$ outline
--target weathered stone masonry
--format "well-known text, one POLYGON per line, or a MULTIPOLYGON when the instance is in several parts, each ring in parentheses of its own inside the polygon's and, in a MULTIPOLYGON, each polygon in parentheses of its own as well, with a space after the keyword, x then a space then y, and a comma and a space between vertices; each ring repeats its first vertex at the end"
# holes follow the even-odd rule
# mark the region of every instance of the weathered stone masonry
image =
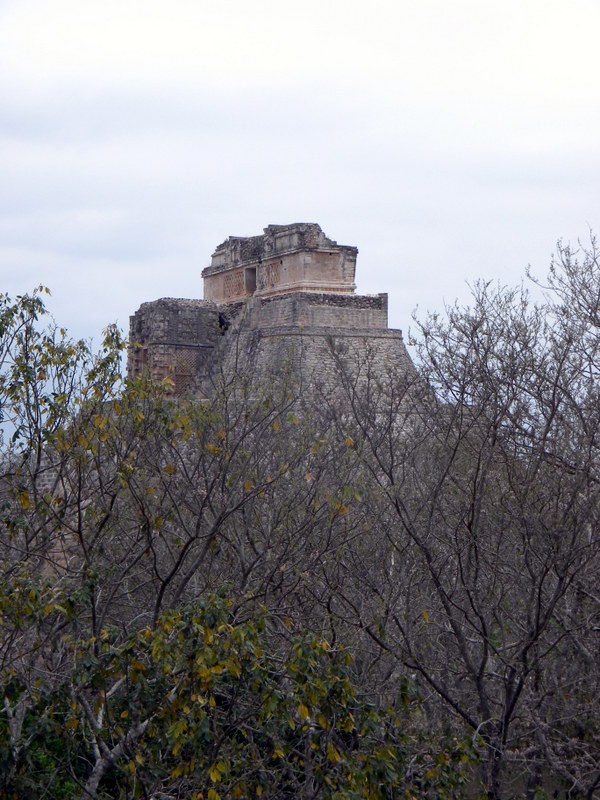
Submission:
POLYGON ((324 379, 334 343, 352 359, 368 353, 380 368, 410 369, 412 365, 399 330, 389 330, 387 319, 387 295, 362 296, 355 294, 355 271, 357 248, 339 245, 324 234, 319 225, 311 222, 284 226, 268 225, 261 237, 231 237, 216 248, 209 267, 203 270, 204 301, 166 298, 143 304, 130 319, 129 376, 138 376, 146 372, 155 379, 171 378, 176 396, 188 391, 199 393, 216 365, 234 367, 233 351, 244 354, 244 366, 260 376, 292 356, 308 379, 324 379))

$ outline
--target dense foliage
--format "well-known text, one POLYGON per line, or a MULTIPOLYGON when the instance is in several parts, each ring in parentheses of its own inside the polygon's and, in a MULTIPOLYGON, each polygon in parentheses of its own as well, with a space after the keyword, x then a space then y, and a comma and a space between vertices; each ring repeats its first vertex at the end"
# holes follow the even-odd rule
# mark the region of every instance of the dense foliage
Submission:
POLYGON ((598 482, 600 431, 600 266, 594 240, 581 254, 559 246, 542 302, 534 305, 524 291, 478 285, 470 308, 451 307, 446 318, 432 317, 417 327, 415 371, 378 368, 368 356, 353 362, 331 342, 337 378, 299 393, 300 377, 282 364, 265 387, 243 373, 214 375, 208 400, 170 398, 169 386, 121 379, 120 360, 124 344, 117 330, 109 327, 98 355, 51 323, 39 292, 15 299, 0 297, 0 396, 3 438, 0 465, 0 670, 3 689, 0 716, 0 798, 285 798, 600 797, 600 632, 598 482))

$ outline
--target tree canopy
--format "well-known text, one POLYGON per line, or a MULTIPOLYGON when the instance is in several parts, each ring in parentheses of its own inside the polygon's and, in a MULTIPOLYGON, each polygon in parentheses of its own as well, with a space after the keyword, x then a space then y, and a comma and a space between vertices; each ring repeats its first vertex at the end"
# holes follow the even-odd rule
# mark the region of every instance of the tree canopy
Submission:
POLYGON ((97 798, 313 798, 600 797, 600 636, 599 463, 600 267, 595 239, 578 252, 560 244, 540 299, 534 303, 526 291, 478 283, 468 307, 454 306, 417 324, 413 342, 416 369, 408 373, 368 358, 352 362, 332 338, 336 379, 307 384, 282 364, 265 385, 241 370, 215 375, 209 399, 169 397, 168 385, 121 378, 120 361, 124 343, 117 329, 109 326, 99 353, 72 339, 46 315, 41 288, 27 297, 0 297, 0 407, 2 416, 0 570, 0 797, 97 798))

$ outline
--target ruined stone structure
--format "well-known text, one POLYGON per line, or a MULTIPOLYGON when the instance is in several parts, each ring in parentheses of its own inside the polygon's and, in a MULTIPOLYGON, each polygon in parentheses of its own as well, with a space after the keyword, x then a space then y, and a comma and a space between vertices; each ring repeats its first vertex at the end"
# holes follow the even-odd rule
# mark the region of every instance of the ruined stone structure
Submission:
POLYGON ((221 303, 230 303, 250 297, 266 297, 289 292, 309 292, 351 294, 356 288, 354 283, 357 248, 339 245, 326 237, 317 224, 297 224, 285 226, 269 225, 263 235, 249 238, 231 237, 218 247, 212 257, 212 264, 203 271, 205 299, 221 303))
POLYGON ((387 294, 364 296, 354 294, 357 247, 343 246, 325 236, 319 225, 311 223, 284 225, 269 225, 260 237, 231 237, 216 248, 210 265, 203 270, 204 301, 166 298, 143 304, 130 319, 129 376, 138 376, 147 371, 154 379, 171 378, 176 396, 186 392, 203 393, 206 382, 217 366, 235 370, 241 362, 258 377, 285 361, 302 371, 305 380, 324 379, 334 351, 354 360, 367 356, 384 370, 388 366, 407 370, 412 368, 400 331, 387 328, 387 294))

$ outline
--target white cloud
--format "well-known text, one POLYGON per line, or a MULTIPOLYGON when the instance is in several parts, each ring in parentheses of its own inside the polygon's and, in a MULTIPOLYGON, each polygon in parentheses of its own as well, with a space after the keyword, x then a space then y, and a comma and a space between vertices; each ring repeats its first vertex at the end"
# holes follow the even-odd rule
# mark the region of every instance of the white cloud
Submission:
POLYGON ((115 317, 123 323, 141 301, 163 295, 200 295, 200 273, 215 246, 229 235, 252 235, 269 223, 316 220, 338 242, 359 245, 358 282, 360 291, 389 291, 393 322, 405 328, 413 305, 433 306, 463 290, 463 279, 481 275, 516 280, 529 260, 543 270, 556 237, 584 235, 586 223, 598 224, 600 113, 596 101, 600 87, 595 38, 600 20, 600 5, 590 0, 508 0, 500 5, 473 0, 344 0, 306 0, 301 5, 272 0, 147 0, 6 0, 0 7, 0 276, 13 293, 43 281, 52 287, 55 314, 79 334, 94 333, 115 317))
POLYGON ((301 5, 272 0, 221 0, 217 3, 200 0, 103 0, 102 4, 89 0, 21 0, 5 7, 0 32, 0 51, 8 74, 15 71, 34 82, 71 81, 154 85, 182 80, 206 86, 267 84, 277 86, 326 78, 337 83, 395 86, 400 82, 409 97, 428 92, 485 99, 493 96, 499 101, 589 98, 589 91, 597 87, 596 40, 600 9, 593 0, 508 0, 496 5, 475 0, 409 0, 305 0, 301 5))

